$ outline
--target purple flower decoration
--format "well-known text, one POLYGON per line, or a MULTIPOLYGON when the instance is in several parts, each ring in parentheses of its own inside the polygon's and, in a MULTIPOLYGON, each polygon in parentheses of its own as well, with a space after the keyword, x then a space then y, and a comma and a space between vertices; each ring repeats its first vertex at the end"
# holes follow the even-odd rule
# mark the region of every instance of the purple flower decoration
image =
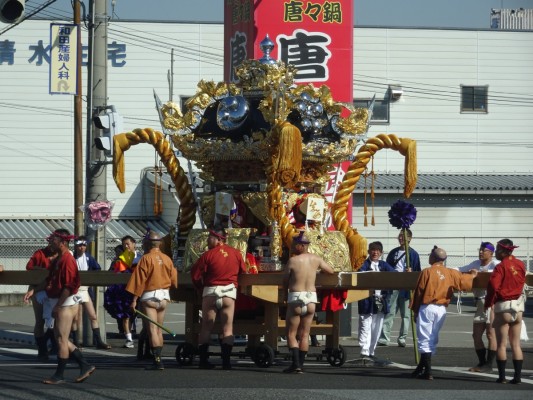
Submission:
POLYGON ((416 219, 417 211, 415 207, 412 204, 399 200, 393 204, 388 212, 389 220, 391 225, 399 229, 407 229, 413 224, 416 219))

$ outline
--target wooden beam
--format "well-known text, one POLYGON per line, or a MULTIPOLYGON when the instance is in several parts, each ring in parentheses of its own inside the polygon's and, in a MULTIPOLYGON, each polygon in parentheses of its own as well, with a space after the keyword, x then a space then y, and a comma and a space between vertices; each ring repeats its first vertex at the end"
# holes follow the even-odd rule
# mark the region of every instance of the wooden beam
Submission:
POLYGON ((243 286, 241 291, 242 293, 253 297, 261 300, 273 303, 279 303, 279 287, 276 285, 250 285, 248 286, 243 286))
MULTIPOLYGON (((338 288, 343 290, 354 289, 358 290, 379 289, 414 289, 419 273, 366 272, 364 273, 343 273, 332 275, 318 275, 316 282, 317 288, 328 289, 338 288)), ((80 276, 82 284, 86 286, 107 286, 115 284, 126 284, 131 274, 118 274, 108 271, 81 271, 80 276)), ((46 278, 47 271, 8 271, 0 272, 0 284, 13 285, 32 285, 40 283, 46 278)), ((283 273, 242 274, 239 278, 240 287, 253 286, 282 286, 283 280, 283 273)), ((474 282, 474 288, 486 288, 491 273, 479 273, 474 282)), ((193 288, 189 273, 178 273, 179 288, 193 288)), ((533 274, 528 274, 525 281, 529 286, 533 286, 533 274)))

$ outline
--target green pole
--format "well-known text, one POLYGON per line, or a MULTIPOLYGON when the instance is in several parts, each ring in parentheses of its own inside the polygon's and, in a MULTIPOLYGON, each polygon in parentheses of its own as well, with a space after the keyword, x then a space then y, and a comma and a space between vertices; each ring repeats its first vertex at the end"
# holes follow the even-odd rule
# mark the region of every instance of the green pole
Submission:
MULTIPOLYGON (((416 365, 420 361, 417 343, 417 339, 416 326, 414 318, 414 313, 412 309, 410 309, 410 323, 411 327, 414 346, 414 351, 416 365)), ((409 243, 407 233, 407 228, 402 228, 406 258, 406 270, 411 273, 411 268, 409 254, 409 243)), ((412 303, 413 300, 413 292, 411 289, 409 292, 409 298, 412 303)))

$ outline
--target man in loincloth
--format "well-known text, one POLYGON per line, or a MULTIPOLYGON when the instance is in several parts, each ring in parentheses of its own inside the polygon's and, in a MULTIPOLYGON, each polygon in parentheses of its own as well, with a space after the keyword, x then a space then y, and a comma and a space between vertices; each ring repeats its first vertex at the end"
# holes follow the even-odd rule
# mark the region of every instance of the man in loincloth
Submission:
POLYGON ((197 289, 202 291, 202 322, 199 337, 199 352, 200 360, 199 369, 211 369, 215 366, 208 361, 209 354, 208 352, 210 335, 214 325, 217 314, 219 314, 222 326, 221 352, 223 365, 223 369, 227 370, 231 369, 230 359, 234 341, 233 328, 233 321, 235 306, 235 300, 237 296, 238 275, 246 273, 246 266, 240 251, 226 244, 227 233, 223 228, 215 228, 209 231, 208 242, 208 249, 193 266, 191 270, 192 282, 197 289))
POLYGON ((157 322, 159 326, 152 323, 148 326, 148 336, 152 352, 154 356, 152 365, 145 369, 150 370, 165 370, 161 357, 164 341, 161 327, 164 322, 166 308, 170 298, 169 288, 177 288, 177 271, 169 257, 160 251, 161 235, 156 232, 149 230, 144 237, 142 243, 144 252, 126 285, 126 291, 134 296, 130 307, 133 314, 139 300, 140 301, 142 312, 152 320, 157 322))
POLYGON ((302 230, 293 240, 293 255, 289 260, 285 268, 284 285, 284 293, 287 293, 287 306, 286 321, 287 343, 292 359, 292 364, 282 372, 289 373, 302 373, 304 360, 309 348, 309 334, 318 301, 316 293, 315 283, 317 271, 334 274, 333 268, 319 256, 308 252, 310 242, 302 230))

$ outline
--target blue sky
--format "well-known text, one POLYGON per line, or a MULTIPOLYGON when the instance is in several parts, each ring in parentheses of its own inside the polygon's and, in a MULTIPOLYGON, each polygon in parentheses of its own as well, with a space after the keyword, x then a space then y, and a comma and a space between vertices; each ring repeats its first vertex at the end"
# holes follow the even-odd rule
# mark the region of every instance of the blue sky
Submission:
MULTIPOLYGON (((489 25, 491 8, 533 8, 533 0, 354 0, 355 7, 354 20, 356 25, 365 26, 460 28, 489 29, 489 25)), ((161 21, 178 21, 223 22, 223 0, 115 0, 115 4, 113 18, 161 21)), ((48 18, 63 15, 71 15, 71 9, 70 0, 58 0, 42 14, 48 18)), ((45 3, 45 0, 27 0, 27 10, 34 9, 37 5, 45 3)), ((107 0, 109 5, 111 11, 111 0, 107 0)), ((88 5, 88 0, 83 1, 88 5)))

